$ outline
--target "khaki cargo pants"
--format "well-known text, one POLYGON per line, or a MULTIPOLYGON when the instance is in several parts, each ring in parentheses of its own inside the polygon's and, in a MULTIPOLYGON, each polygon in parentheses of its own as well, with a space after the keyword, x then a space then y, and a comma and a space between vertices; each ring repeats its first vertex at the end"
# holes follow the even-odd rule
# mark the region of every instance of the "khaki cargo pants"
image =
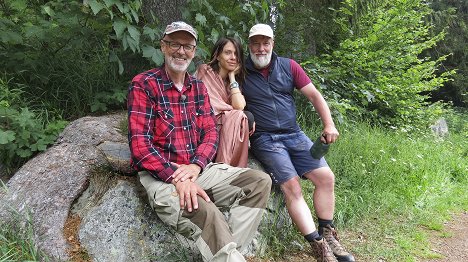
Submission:
POLYGON ((140 181, 147 191, 150 204, 160 219, 181 234, 194 241, 201 253, 204 261, 227 261, 231 262, 246 261, 241 254, 251 241, 258 227, 270 193, 271 185, 271 179, 266 173, 248 168, 240 168, 218 163, 211 163, 205 168, 196 181, 206 192, 213 202, 209 203, 198 197, 199 209, 191 212, 181 209, 179 199, 174 185, 157 180, 145 171, 139 173, 140 181), (221 211, 229 211, 227 222, 221 211))

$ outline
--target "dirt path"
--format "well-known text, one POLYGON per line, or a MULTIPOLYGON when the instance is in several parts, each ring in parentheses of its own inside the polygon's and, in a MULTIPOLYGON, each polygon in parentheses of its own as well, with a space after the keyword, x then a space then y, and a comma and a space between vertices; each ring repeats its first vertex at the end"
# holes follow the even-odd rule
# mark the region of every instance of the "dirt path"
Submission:
MULTIPOLYGON (((443 229, 440 231, 429 231, 429 240, 431 243, 431 251, 437 254, 439 254, 440 258, 416 260, 422 262, 468 262, 468 210, 460 214, 456 215, 451 221, 445 223, 443 229)), ((302 252, 297 254, 291 254, 282 259, 274 260, 253 258, 255 259, 249 259, 248 262, 291 262, 316 261, 306 252, 302 252)), ((367 262, 361 260, 359 262, 367 262)))
POLYGON ((455 216, 453 220, 445 223, 442 231, 433 231, 431 234, 432 251, 442 256, 442 258, 425 260, 422 262, 459 262, 468 261, 468 212, 467 211, 455 216))

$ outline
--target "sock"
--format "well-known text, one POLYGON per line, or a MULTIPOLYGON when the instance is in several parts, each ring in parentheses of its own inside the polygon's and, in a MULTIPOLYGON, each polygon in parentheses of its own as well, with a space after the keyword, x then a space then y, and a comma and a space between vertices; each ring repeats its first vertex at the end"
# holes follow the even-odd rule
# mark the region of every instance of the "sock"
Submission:
POLYGON ((315 231, 309 234, 305 235, 304 234, 304 238, 309 242, 313 242, 315 240, 321 240, 322 238, 317 231, 315 231))
POLYGON ((319 223, 318 230, 319 228, 318 232, 321 236, 323 233, 323 228, 327 226, 328 225, 329 225, 333 228, 334 228, 333 221, 334 220, 327 220, 319 218, 318 219, 318 225, 319 223))

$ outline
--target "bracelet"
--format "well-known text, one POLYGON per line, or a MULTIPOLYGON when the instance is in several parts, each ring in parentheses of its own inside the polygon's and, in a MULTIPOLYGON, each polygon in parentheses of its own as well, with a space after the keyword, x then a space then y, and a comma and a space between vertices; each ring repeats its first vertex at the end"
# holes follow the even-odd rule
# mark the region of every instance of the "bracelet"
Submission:
POLYGON ((230 83, 230 87, 231 89, 238 88, 239 88, 239 85, 237 81, 233 81, 235 82, 230 83))

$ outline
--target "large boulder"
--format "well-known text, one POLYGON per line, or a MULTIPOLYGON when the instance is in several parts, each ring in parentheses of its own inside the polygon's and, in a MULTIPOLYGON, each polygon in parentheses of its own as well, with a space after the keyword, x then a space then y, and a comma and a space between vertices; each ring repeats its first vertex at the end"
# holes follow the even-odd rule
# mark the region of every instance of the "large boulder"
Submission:
POLYGON ((7 191, 0 201, 0 216, 2 221, 10 221, 16 212, 25 217, 30 217, 34 230, 34 238, 38 246, 49 255, 60 260, 65 260, 69 257, 66 252, 67 243, 63 236, 63 226, 68 216, 68 212, 73 202, 87 187, 87 177, 94 165, 101 163, 105 160, 95 147, 87 145, 59 144, 27 162, 7 183, 7 191))
MULTIPOLYGON (((84 250, 93 261, 200 261, 201 257, 193 243, 165 226, 150 208, 143 188, 128 164, 130 155, 126 135, 119 129, 126 120, 126 112, 116 114, 98 117, 84 117, 69 124, 60 135, 56 144, 27 162, 6 184, 6 188, 0 191, 0 223, 17 223, 20 227, 30 223, 33 229, 33 235, 36 245, 53 261, 70 261, 77 250, 84 250), (74 228, 67 228, 71 217, 78 217, 81 222, 74 228), (73 243, 73 239, 79 240, 73 243)), ((278 214, 278 206, 282 206, 281 197, 270 200, 269 209, 278 214)), ((277 217, 268 216, 262 223, 261 228, 271 228, 272 223, 278 224, 277 217)), ((250 246, 247 255, 253 255, 262 248, 256 239, 250 246)), ((253 168, 261 168, 258 163, 250 157, 249 166, 253 168)), ((285 212, 280 224, 290 223, 285 212)))

